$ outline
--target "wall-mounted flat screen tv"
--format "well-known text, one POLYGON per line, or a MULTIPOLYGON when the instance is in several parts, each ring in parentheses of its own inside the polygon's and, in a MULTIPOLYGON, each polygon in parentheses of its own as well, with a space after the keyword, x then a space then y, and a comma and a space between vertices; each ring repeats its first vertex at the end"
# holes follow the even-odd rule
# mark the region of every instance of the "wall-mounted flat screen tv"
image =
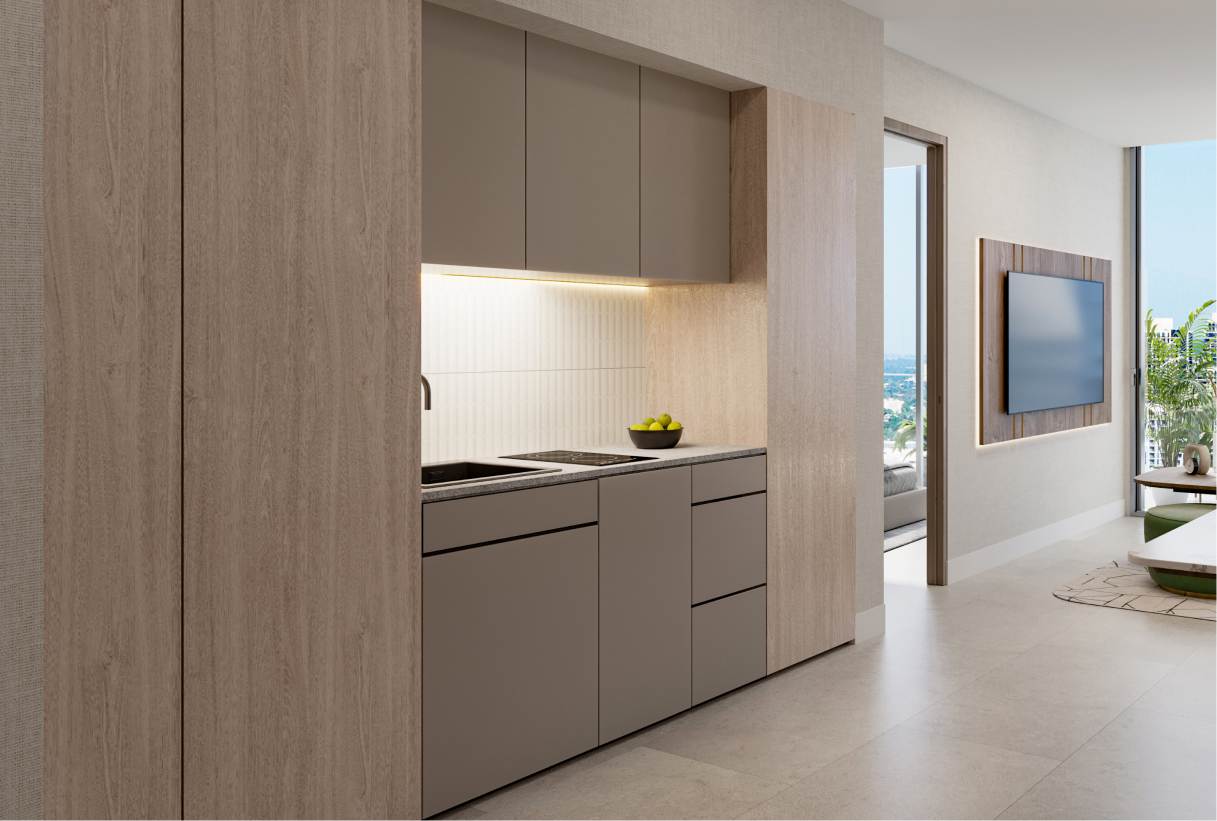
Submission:
POLYGON ((1104 282, 1011 271, 1007 277, 1006 332, 1007 413, 1018 413, 1102 402, 1104 398, 1104 282))

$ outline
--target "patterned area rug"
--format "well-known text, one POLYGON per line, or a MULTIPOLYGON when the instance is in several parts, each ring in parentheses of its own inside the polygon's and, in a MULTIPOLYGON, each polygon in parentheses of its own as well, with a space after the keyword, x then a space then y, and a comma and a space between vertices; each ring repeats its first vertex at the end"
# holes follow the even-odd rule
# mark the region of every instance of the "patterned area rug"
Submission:
POLYGON ((1145 568, 1125 563, 1114 562, 1094 570, 1053 591, 1053 595, 1062 600, 1084 604, 1214 621, 1217 617, 1214 600, 1181 596, 1170 593, 1154 583, 1145 568))

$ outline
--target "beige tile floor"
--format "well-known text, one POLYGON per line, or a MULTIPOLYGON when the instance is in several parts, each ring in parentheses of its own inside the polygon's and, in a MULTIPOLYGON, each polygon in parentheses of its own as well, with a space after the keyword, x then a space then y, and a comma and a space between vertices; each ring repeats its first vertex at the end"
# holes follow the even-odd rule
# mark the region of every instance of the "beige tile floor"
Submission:
POLYGON ((887 633, 881 638, 839 649, 456 809, 451 818, 1215 818, 1215 663, 1213 623, 1061 602, 1050 595, 1054 586, 1111 559, 1119 559, 1140 539, 1140 519, 1123 519, 946 588, 924 587, 924 546, 912 545, 886 554, 887 633))

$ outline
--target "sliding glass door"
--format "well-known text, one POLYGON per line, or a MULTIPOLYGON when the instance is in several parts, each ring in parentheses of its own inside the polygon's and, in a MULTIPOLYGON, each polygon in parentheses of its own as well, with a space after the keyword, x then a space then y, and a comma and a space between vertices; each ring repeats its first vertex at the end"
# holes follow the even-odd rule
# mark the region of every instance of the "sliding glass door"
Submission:
MULTIPOLYGON (((1184 446, 1197 442, 1213 449, 1214 417, 1217 412, 1214 372, 1214 298, 1217 294, 1217 255, 1214 226, 1217 222, 1217 145, 1213 140, 1142 147, 1138 152, 1138 245, 1139 249, 1137 315, 1139 368, 1137 412, 1138 452, 1137 472, 1180 463, 1184 446)), ((1138 498, 1138 509, 1173 500, 1155 491, 1151 498, 1138 498)))

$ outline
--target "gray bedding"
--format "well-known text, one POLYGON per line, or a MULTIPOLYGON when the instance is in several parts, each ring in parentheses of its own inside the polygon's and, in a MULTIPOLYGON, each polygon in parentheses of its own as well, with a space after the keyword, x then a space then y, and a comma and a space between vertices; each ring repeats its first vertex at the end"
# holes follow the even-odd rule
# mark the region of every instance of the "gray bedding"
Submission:
POLYGON ((916 486, 916 470, 914 466, 909 464, 900 464, 896 465, 885 465, 884 470, 883 484, 885 497, 913 490, 916 486))

